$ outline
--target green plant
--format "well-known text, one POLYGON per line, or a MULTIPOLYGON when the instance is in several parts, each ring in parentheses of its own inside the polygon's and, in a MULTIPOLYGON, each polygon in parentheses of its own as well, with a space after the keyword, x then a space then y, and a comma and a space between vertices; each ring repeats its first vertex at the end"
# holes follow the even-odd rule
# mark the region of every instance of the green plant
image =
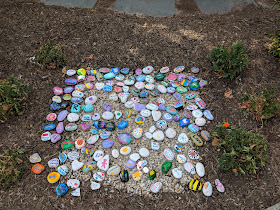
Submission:
POLYGON ((248 68, 248 57, 246 53, 246 51, 244 47, 240 42, 236 41, 237 42, 231 43, 231 47, 227 48, 223 46, 219 46, 216 48, 212 49, 208 57, 212 63, 215 71, 216 71, 223 76, 221 77, 227 78, 234 79, 245 67, 248 68))
POLYGON ((268 33, 268 37, 271 42, 271 44, 270 48, 268 52, 272 54, 273 56, 278 57, 280 58, 280 32, 278 31, 271 32, 273 31, 271 31, 269 35, 268 33))
POLYGON ((14 114, 20 113, 23 110, 24 106, 24 102, 28 95, 27 90, 28 92, 28 87, 26 86, 17 79, 14 77, 9 77, 8 79, 1 82, 0 83, 0 121, 2 122, 6 121, 8 116, 14 114))
POLYGON ((20 164, 23 162, 20 158, 23 157, 24 153, 24 149, 20 148, 16 148, 12 150, 10 149, 5 151, 4 153, 0 154, 0 184, 1 188, 7 189, 11 187, 13 183, 17 181, 20 177, 23 171, 23 169, 20 164))
POLYGON ((267 143, 262 135, 256 134, 249 132, 244 129, 239 129, 232 126, 228 123, 226 124, 218 125, 212 132, 213 136, 219 139, 219 143, 218 147, 221 149, 221 153, 218 159, 218 167, 224 170, 233 170, 243 174, 247 173, 252 174, 256 174, 259 170, 265 166, 265 161, 267 160, 267 156, 265 153, 267 149, 267 143))
POLYGON ((52 45, 50 43, 46 43, 42 45, 40 49, 35 52, 35 58, 34 62, 40 65, 42 69, 46 69, 50 68, 54 69, 57 68, 61 68, 65 66, 66 62, 66 58, 65 53, 63 48, 60 44, 52 45))

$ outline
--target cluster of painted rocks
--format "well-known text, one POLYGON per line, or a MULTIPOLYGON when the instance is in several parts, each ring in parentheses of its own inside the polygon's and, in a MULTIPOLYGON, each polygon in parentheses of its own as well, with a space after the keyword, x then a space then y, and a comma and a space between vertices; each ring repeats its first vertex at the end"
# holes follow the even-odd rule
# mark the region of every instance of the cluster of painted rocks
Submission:
MULTIPOLYGON (((62 151, 57 158, 50 159, 47 165, 51 168, 56 168, 57 172, 50 173, 47 178, 50 183, 55 183, 72 170, 73 172, 81 170, 86 174, 91 172, 95 181, 91 183, 91 189, 96 190, 101 187, 100 183, 108 176, 119 176, 120 182, 128 182, 130 177, 137 181, 145 177, 150 180, 155 179, 158 173, 149 163, 149 155, 154 150, 159 150, 164 141, 173 140, 173 148, 164 148, 163 154, 167 161, 162 163, 162 174, 172 173, 175 179, 182 179, 183 171, 179 168, 172 168, 172 161, 176 161, 181 164, 189 175, 203 177, 205 173, 204 165, 200 162, 191 163, 200 159, 199 153, 191 148, 185 155, 182 151, 182 145, 187 144, 190 139, 198 148, 210 139, 210 134, 202 127, 209 121, 214 119, 212 113, 206 108, 206 104, 201 98, 197 97, 195 91, 207 85, 207 81, 199 80, 195 77, 184 74, 185 66, 177 66, 170 74, 168 66, 161 68, 160 73, 150 76, 155 72, 153 66, 148 66, 142 69, 136 69, 133 75, 125 76, 131 71, 127 68, 101 68, 97 70, 91 69, 87 70, 83 69, 75 70, 71 69, 66 72, 68 76, 65 80, 66 87, 53 87, 54 94, 50 108, 52 112, 48 114, 46 118, 49 123, 43 127, 45 131, 41 136, 42 141, 50 141, 55 144, 60 141, 62 151), (95 104, 98 100, 98 95, 90 95, 86 97, 86 92, 95 89, 109 93, 108 103, 103 103, 104 113, 95 113, 95 104), (131 153, 132 149, 129 145, 134 140, 144 137, 151 140, 151 151, 147 148, 143 147, 139 149, 138 153, 131 153), (91 137, 87 139, 63 139, 63 134, 76 131, 79 127, 84 132, 92 133, 91 137), (125 165, 126 169, 116 165, 110 165, 110 156, 116 159, 121 155, 130 157, 125 165), (146 133, 140 126, 150 117, 154 120, 155 126, 151 126, 146 133), (112 110, 111 104, 118 101, 122 103, 126 110, 123 114, 120 110, 112 110), (177 134, 176 129, 167 126, 172 120, 187 132, 177 134), (161 98, 161 94, 168 94, 176 100, 174 104, 167 106, 168 102, 161 98), (139 112, 135 119, 135 124, 131 125, 124 119, 132 116, 132 112, 139 112), (103 139, 102 145, 105 151, 101 150, 95 150, 94 145, 99 139, 103 139), (121 131, 130 126, 136 126, 131 134, 121 131), (86 162, 79 161, 81 155, 88 157, 93 160, 86 162), (120 144, 121 148, 106 152, 115 144, 120 144), (112 132, 118 132, 118 139, 111 139, 112 132), (148 102, 152 96, 157 98, 156 104, 148 102), (65 163, 68 159, 72 161, 70 171, 65 163), (190 102, 186 107, 182 102, 183 98, 190 102), (137 172, 129 174, 129 170, 137 167, 137 172), (70 151, 75 147, 78 151, 70 151), (118 124, 115 120, 121 120, 118 124)), ((80 181, 76 179, 69 179, 66 184, 62 183, 58 185, 56 189, 57 195, 62 196, 68 192, 68 187, 75 190, 70 193, 74 196, 80 196, 80 181)), ((204 196, 212 196, 212 186, 210 182, 205 182, 203 189, 204 196)), ((197 191, 201 183, 197 180, 193 180, 188 183, 188 188, 197 191)), ((159 192, 163 184, 157 181, 150 188, 151 192, 155 193, 159 192)), ((216 180, 217 189, 221 192, 223 187, 220 181, 216 180)), ((198 73, 200 69, 193 67, 190 72, 198 73)))

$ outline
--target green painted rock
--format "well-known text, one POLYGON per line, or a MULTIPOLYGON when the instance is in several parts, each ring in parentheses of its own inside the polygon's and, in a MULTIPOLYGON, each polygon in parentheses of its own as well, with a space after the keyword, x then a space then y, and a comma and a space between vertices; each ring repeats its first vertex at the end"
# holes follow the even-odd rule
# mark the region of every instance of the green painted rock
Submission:
POLYGON ((161 84, 166 87, 169 87, 171 85, 169 83, 165 81, 161 81, 161 84))
POLYGON ((109 131, 114 131, 116 127, 115 123, 111 121, 107 123, 106 122, 105 129, 107 129, 109 131))
POLYGON ((156 176, 156 171, 155 170, 151 170, 149 173, 148 179, 153 180, 156 176))
POLYGON ((126 110, 125 113, 125 115, 127 118, 131 116, 132 112, 131 110, 126 110))
POLYGON ((134 96, 139 96, 140 92, 138 89, 132 89, 130 93, 134 96))
POLYGON ((67 149, 71 148, 74 144, 73 141, 69 140, 64 140, 61 144, 61 148, 63 149, 67 149))
POLYGON ((199 89, 200 86, 198 82, 196 81, 192 82, 191 82, 189 86, 189 87, 191 90, 195 90, 199 89))
POLYGON ((78 126, 76 125, 78 124, 70 123, 66 125, 65 128, 66 131, 72 131, 76 130, 78 126))
POLYGON ((93 170, 97 168, 97 165, 95 161, 90 161, 86 163, 85 164, 82 169, 83 169, 83 172, 87 174, 88 173, 93 170))
POLYGON ((165 161, 162 165, 162 171, 163 173, 167 173, 170 169, 172 166, 172 162, 168 161, 165 161))
POLYGON ((188 89, 184 87, 180 86, 176 88, 177 92, 183 94, 183 93, 187 93, 188 89))
POLYGON ((165 77, 166 76, 162 73, 157 74, 155 76, 155 80, 160 81, 162 81, 165 77))

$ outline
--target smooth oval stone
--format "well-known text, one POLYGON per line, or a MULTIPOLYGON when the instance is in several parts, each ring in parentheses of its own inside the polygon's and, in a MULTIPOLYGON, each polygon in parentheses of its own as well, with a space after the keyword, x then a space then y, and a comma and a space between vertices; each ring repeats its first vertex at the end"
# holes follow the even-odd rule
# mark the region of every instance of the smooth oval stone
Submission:
POLYGON ((66 185, 64 184, 60 184, 56 187, 56 191, 57 195, 61 197, 65 195, 68 191, 68 189, 66 185))
POLYGON ((178 137, 178 141, 182 144, 186 144, 187 143, 189 139, 186 133, 181 133, 178 137))
POLYGON ((138 153, 134 153, 130 155, 130 159, 136 162, 136 161, 140 159, 140 155, 138 153))
POLYGON ((80 97, 71 97, 71 99, 70 99, 72 103, 80 103, 84 100, 80 97))
POLYGON ((167 113, 166 112, 163 116, 163 119, 167 121, 167 122, 172 121, 173 118, 171 114, 167 113))
POLYGON ((155 80, 160 81, 162 81, 165 77, 166 76, 162 73, 157 74, 155 76, 155 80))
POLYGON ((93 174, 93 177, 95 180, 100 182, 104 180, 105 176, 106 175, 102 172, 97 172, 93 174))
POLYGON ((117 149, 113 149, 112 152, 112 156, 117 159, 119 156, 119 151, 117 149))
POLYGON ((181 118, 180 115, 177 115, 173 118, 175 122, 179 122, 181 118))
POLYGON ((97 101, 97 97, 93 95, 91 96, 90 96, 85 99, 85 103, 86 105, 89 104, 93 104, 97 101))
POLYGON ((179 122, 179 126, 181 127, 185 127, 189 125, 190 124, 190 120, 189 120, 186 118, 182 118, 179 122))
POLYGON ((189 173, 194 175, 196 172, 194 167, 192 163, 188 162, 184 164, 184 169, 189 173))
POLYGON ((65 176, 69 171, 67 166, 65 165, 61 165, 63 166, 59 166, 57 170, 61 175, 65 176))
POLYGON ((112 73, 117 74, 121 73, 120 72, 120 69, 117 67, 111 69, 112 73))
POLYGON ((65 82, 66 85, 76 85, 77 83, 77 79, 71 78, 66 78, 64 82, 65 82))
POLYGON ((176 82, 172 81, 170 81, 170 86, 176 88, 180 86, 180 84, 176 82))
POLYGON ((166 87, 162 85, 158 85, 157 88, 160 93, 164 93, 163 94, 167 92, 167 88, 166 87))
POLYGON ((112 112, 106 111, 102 114, 102 118, 108 120, 114 119, 113 118, 114 116, 112 112))
POLYGON ((200 110, 196 109, 198 110, 193 110, 192 112, 192 116, 196 118, 200 118, 204 115, 203 114, 200 110))
POLYGON ((60 177, 60 174, 57 172, 52 172, 48 174, 47 179, 49 183, 54 183, 58 181, 60 177))
POLYGON ((95 86, 91 83, 87 83, 86 82, 85 87, 89 89, 93 89, 94 87, 95 86))
POLYGON ((151 83, 147 83, 145 86, 146 89, 150 90, 154 90, 155 86, 155 85, 151 83))
POLYGON ((61 144, 62 149, 67 149, 71 148, 74 144, 74 142, 69 140, 64 140, 61 144))
POLYGON ((132 174, 132 176, 135 181, 139 181, 142 177, 143 173, 140 171, 136 171, 136 172, 132 174))
POLYGON ((73 171, 77 171, 81 168, 83 167, 84 163, 82 162, 77 161, 79 160, 75 160, 71 163, 72 169, 73 171))
POLYGON ((124 75, 120 74, 116 76, 115 79, 119 81, 125 80, 123 79, 125 78, 124 75))
POLYGON ((193 133, 195 133, 199 131, 200 129, 198 126, 194 124, 190 124, 189 126, 188 124, 188 129, 193 133))
POLYGON ((127 127, 128 124, 127 121, 123 120, 116 126, 120 129, 125 129, 123 128, 127 127))
POLYGON ((168 128, 165 132, 165 134, 167 137, 172 139, 173 138, 176 136, 176 130, 175 130, 172 128, 168 128))
POLYGON ((212 186, 210 182, 206 182, 203 186, 203 190, 202 190, 204 195, 208 197, 210 197, 211 196, 213 191, 212 186))
POLYGON ((121 133, 120 135, 119 133, 118 139, 120 143, 125 144, 129 144, 131 140, 131 137, 129 133, 121 133))
POLYGON ((77 189, 80 185, 80 181, 76 179, 69 179, 67 182, 67 186, 73 189, 77 189))
POLYGON ((95 144, 93 143, 97 142, 98 138, 99 140, 99 135, 93 135, 95 136, 91 136, 87 141, 88 144, 95 144))
POLYGON ((180 82, 187 78, 187 77, 184 73, 180 73, 178 76, 178 81, 180 82))
POLYGON ((141 160, 143 161, 139 161, 137 164, 137 168, 138 170, 142 170, 143 169, 146 164, 147 166, 147 161, 145 160, 141 160))
POLYGON ((78 103, 74 103, 71 108, 71 112, 74 113, 79 113, 81 109, 79 104, 78 103))
POLYGON ((84 173, 88 174, 89 172, 97 168, 96 162, 94 161, 90 161, 86 163, 85 163, 82 169, 84 173))
POLYGON ((148 66, 144 68, 143 67, 142 72, 145 74, 149 74, 155 69, 151 66, 148 66))
POLYGON ((129 72, 129 68, 123 68, 123 70, 122 68, 120 72, 124 74, 128 74, 129 72))
POLYGON ((57 96, 53 96, 52 99, 52 101, 57 103, 61 103, 61 97, 57 96))
POLYGON ((86 122, 91 120, 91 116, 87 114, 86 114, 82 116, 82 121, 85 121, 86 122))
POLYGON ((108 85, 105 85, 103 89, 105 92, 109 92, 112 91, 112 86, 108 85))
POLYGON ((81 151, 82 154, 88 157, 93 155, 93 154, 95 151, 95 149, 90 146, 86 146, 82 148, 81 151))
POLYGON ((167 122, 164 120, 159 120, 156 124, 157 128, 162 129, 160 130, 165 130, 167 127, 167 122))
POLYGON ((176 89, 173 87, 167 87, 167 92, 171 94, 175 93, 176 89))
POLYGON ((162 183, 161 182, 157 182, 151 186, 151 192, 156 193, 158 193, 162 187, 162 183))
POLYGON ((158 110, 158 106, 154 104, 150 103, 146 105, 146 109, 152 110, 153 111, 157 111, 158 110))
POLYGON ((54 121, 56 119, 57 115, 54 113, 49 113, 46 118, 48 121, 54 121))
POLYGON ((95 135, 96 134, 99 132, 95 129, 91 129, 91 131, 90 132, 95 135))
POLYGON ((177 92, 183 94, 188 92, 188 89, 184 87, 180 86, 181 87, 177 87, 176 90, 177 92))
POLYGON ((148 149, 146 148, 140 148, 139 151, 140 156, 144 157, 148 157, 150 153, 148 149))
POLYGON ((135 161, 134 161, 130 159, 126 162, 126 167, 130 169, 135 167, 135 163, 136 165, 135 161))
POLYGON ((41 162, 41 158, 38 153, 36 153, 32 155, 29 157, 30 162, 33 163, 41 162))
POLYGON ((199 162, 196 164, 196 171, 199 176, 202 177, 205 175, 205 169, 203 164, 199 162))
POLYGON ((178 168, 174 168, 173 170, 172 168, 172 175, 177 179, 181 179, 183 174, 182 170, 178 168))
POLYGON ((176 74, 169 74, 168 76, 168 80, 171 81, 172 81, 176 80, 177 76, 176 74))
POLYGON ((154 150, 159 150, 160 146, 161 145, 157 142, 151 142, 151 148, 154 150))
MULTIPOLYGON (((75 142, 75 147, 78 149, 83 149, 81 148, 85 147, 86 143, 85 140, 81 139, 77 139, 75 142)), ((68 154, 69 156, 69 153, 68 154)))
POLYGON ((70 69, 69 70, 68 69, 66 73, 68 76, 72 76, 76 74, 76 70, 70 69))
POLYGON ((192 118, 192 115, 189 111, 185 110, 184 109, 183 113, 186 118, 192 118))
POLYGON ((94 113, 92 117, 92 120, 99 120, 100 118, 100 117, 99 113, 94 113))
POLYGON ((186 68, 183 66, 178 66, 174 68, 174 72, 177 73, 181 72, 186 68))
POLYGON ((96 121, 95 120, 94 125, 97 129, 101 129, 105 128, 105 122, 103 121, 96 121))
MULTIPOLYGON (((105 84, 102 82, 99 82, 95 83, 95 85, 96 89, 100 91, 101 90, 104 88, 105 84)), ((102 75, 101 74, 101 76, 102 76, 102 75)))
POLYGON ((142 90, 139 94, 139 97, 144 98, 145 98, 149 95, 148 92, 143 90, 143 92, 142 90))
POLYGON ((205 80, 200 80, 199 85, 201 87, 203 87, 207 85, 209 83, 205 80))
POLYGON ((218 191, 222 193, 226 190, 225 189, 223 185, 219 179, 215 179, 215 184, 218 191))
POLYGON ((57 133, 55 133, 51 135, 51 142, 54 143, 58 142, 61 138, 61 136, 57 133))
POLYGON ((34 174, 41 174, 41 171, 42 173, 45 169, 45 168, 42 164, 38 163, 34 165, 33 165, 31 169, 34 174))
POLYGON ((160 70, 161 73, 165 73, 169 72, 169 67, 162 67, 160 70))
POLYGON ((75 122, 79 120, 79 115, 75 113, 69 113, 67 116, 67 120, 70 122, 75 122))
POLYGON ((181 85, 185 87, 189 87, 190 81, 186 80, 188 79, 183 79, 180 83, 181 85))
POLYGON ((177 161, 180 163, 184 163, 188 160, 187 159, 183 154, 178 154, 177 157, 177 161))
POLYGON ((193 111, 191 110, 196 110, 198 107, 196 105, 192 104, 193 105, 189 105, 188 104, 187 109, 193 111))
POLYGON ((41 140, 43 141, 47 141, 51 139, 51 133, 49 132, 44 132, 41 136, 41 140))
POLYGON ((179 111, 182 110, 183 110, 183 104, 179 101, 178 101, 174 103, 174 108, 179 111))
POLYGON ((124 106, 125 106, 125 107, 130 109, 130 108, 134 107, 134 102, 132 101, 127 101, 124 106))
POLYGON ((188 93, 190 94, 186 95, 186 99, 190 99, 188 100, 195 98, 196 95, 193 93, 188 93))
POLYGON ((78 70, 77 69, 77 74, 80 75, 86 75, 86 70, 82 68, 78 70))
POLYGON ((205 125, 206 124, 206 120, 203 118, 197 118, 195 119, 195 123, 197 126, 201 126, 200 127, 205 125))
POLYGON ((166 109, 165 105, 163 104, 159 104, 158 109, 161 111, 165 111, 166 109))
POLYGON ((174 150, 179 153, 182 152, 182 146, 181 146, 178 144, 177 143, 174 147, 174 150))
POLYGON ((55 87, 54 86, 53 91, 55 95, 59 95, 63 94, 63 89, 59 87, 55 87))
POLYGON ((65 130, 68 131, 72 131, 76 130, 78 126, 76 126, 78 125, 73 123, 69 123, 65 126, 65 130))
POLYGON ((58 158, 54 158, 48 161, 48 166, 51 168, 56 168, 59 164, 59 159, 58 158))
POLYGON ((99 72, 104 73, 112 72, 111 71, 111 69, 109 68, 103 67, 105 68, 101 68, 100 67, 99 72))
POLYGON ((139 103, 135 103, 134 106, 135 111, 139 111, 144 110, 146 106, 143 104, 139 103))
POLYGON ((144 117, 149 117, 151 115, 151 111, 147 109, 142 109, 144 110, 141 110, 140 114, 144 117))
POLYGON ((80 92, 84 91, 86 86, 83 84, 79 84, 75 86, 75 90, 78 91, 82 91, 80 92))
POLYGON ((114 142, 113 141, 112 139, 110 139, 103 141, 103 143, 102 144, 105 149, 110 148, 112 147, 114 142))
POLYGON ((164 138, 164 133, 161 131, 155 131, 153 134, 153 139, 157 140, 158 141, 162 141, 164 138))
POLYGON ((109 131, 114 131, 116 128, 116 126, 114 122, 111 121, 105 124, 105 129, 109 131))
POLYGON ((200 157, 199 153, 197 151, 193 150, 189 150, 188 153, 189 158, 192 159, 199 159, 200 157))
POLYGON ((111 111, 111 105, 110 107, 108 103, 103 103, 103 109, 105 109, 107 111, 111 111))
POLYGON ((154 138, 153 137, 152 133, 148 132, 145 133, 146 138, 150 139, 154 138))
POLYGON ((162 172, 165 174, 169 171, 172 166, 172 162, 168 161, 165 161, 162 165, 162 172))
POLYGON ((120 149, 120 154, 125 155, 126 155, 130 154, 131 150, 131 147, 127 146, 125 146, 120 149))
POLYGON ((200 98, 195 98, 195 102, 200 109, 205 109, 206 107, 206 103, 200 98))
POLYGON ((121 168, 119 166, 115 165, 116 166, 112 166, 112 167, 108 169, 107 174, 110 175, 119 175, 119 174, 121 170, 121 168))
POLYGON ((210 111, 209 110, 205 110, 203 113, 206 118, 210 120, 213 120, 214 118, 210 111))
POLYGON ((204 130, 202 131, 201 132, 201 136, 205 141, 209 141, 211 136, 212 135, 208 134, 210 133, 204 130))
POLYGON ((118 99, 118 95, 114 93, 109 95, 109 99, 113 101, 117 101, 118 99))
POLYGON ((203 142, 201 138, 196 134, 190 134, 190 137, 197 146, 203 146, 203 142))
POLYGON ((100 183, 95 182, 91 182, 91 186, 90 186, 92 190, 96 190, 100 188, 101 187, 100 183))
POLYGON ((50 109, 51 111, 55 111, 60 109, 60 105, 58 103, 54 102, 53 101, 50 105, 50 109))
POLYGON ((89 130, 90 129, 90 125, 86 124, 87 123, 82 123, 81 126, 82 130, 85 131, 89 130))
MULTIPOLYGON (((98 164, 98 162, 104 158, 107 160, 108 160, 107 157, 108 159, 108 155, 104 156, 104 152, 102 150, 99 150, 95 151, 95 152, 93 156, 94 160, 97 161, 97 165, 99 167, 98 165, 101 164, 101 163, 98 164)), ((101 169, 103 168, 103 170, 105 166, 105 168, 108 166, 104 165, 106 166, 103 165, 101 169)), ((106 163, 107 165, 110 163, 106 163)))
POLYGON ((105 80, 106 79, 111 79, 115 77, 115 74, 112 72, 110 72, 104 75, 105 80))
POLYGON ((138 75, 136 78, 136 80, 141 82, 145 81, 146 77, 145 75, 138 75))
POLYGON ((168 148, 166 149, 165 149, 163 153, 167 160, 173 160, 174 159, 174 155, 172 151, 168 148))

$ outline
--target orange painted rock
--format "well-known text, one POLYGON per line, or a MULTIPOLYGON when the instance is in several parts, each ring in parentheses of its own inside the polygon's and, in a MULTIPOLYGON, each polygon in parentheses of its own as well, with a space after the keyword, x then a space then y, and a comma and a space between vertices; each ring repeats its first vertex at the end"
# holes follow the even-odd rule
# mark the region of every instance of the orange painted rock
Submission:
POLYGON ((60 177, 60 174, 57 172, 50 172, 52 173, 48 174, 47 181, 48 179, 49 183, 54 183, 58 181, 60 177))
POLYGON ((32 172, 36 174, 40 174, 41 172, 45 170, 45 168, 42 164, 38 163, 34 165, 31 170, 32 170, 32 172))

